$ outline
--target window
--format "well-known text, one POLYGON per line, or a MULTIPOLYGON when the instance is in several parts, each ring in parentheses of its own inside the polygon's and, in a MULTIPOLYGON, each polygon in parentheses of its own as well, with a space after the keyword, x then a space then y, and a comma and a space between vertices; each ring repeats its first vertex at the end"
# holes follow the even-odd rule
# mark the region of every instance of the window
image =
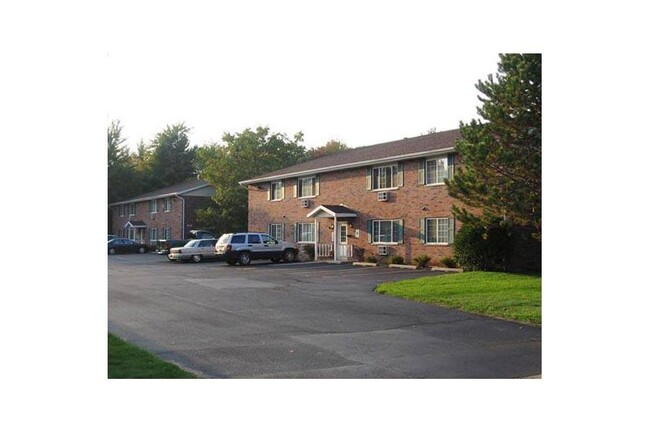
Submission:
POLYGON ((125 205, 120 205, 119 208, 119 216, 122 217, 125 215, 125 205))
POLYGON ((157 228, 153 228, 149 229, 149 237, 151 242, 157 240, 157 228))
POLYGON ((132 203, 128 205, 128 210, 129 216, 134 216, 136 214, 135 209, 136 208, 135 203, 132 203))
POLYGON ((170 238, 171 240, 171 228, 163 228, 163 239, 169 240, 170 238))
POLYGON ((149 212, 152 213, 157 213, 158 209, 158 205, 157 200, 150 200, 149 203, 149 212))
POLYGON ((403 163, 396 163, 390 165, 368 168, 366 174, 366 190, 376 190, 395 189, 403 186, 403 163))
POLYGON ((401 243, 403 238, 403 220, 374 220, 370 222, 370 238, 372 243, 401 243))
POLYGON ((163 201, 163 206, 164 212, 169 212, 171 211, 172 203, 172 198, 170 197, 166 197, 163 201))
POLYGON ((262 242, 262 243, 267 245, 270 244, 274 244, 276 243, 275 239, 274 239, 268 235, 263 234, 261 235, 260 235, 262 242))
POLYGON ((382 189, 386 189, 396 187, 397 183, 395 178, 397 173, 397 165, 392 165, 388 166, 376 167, 372 169, 372 190, 382 189))
POLYGON ((260 236, 256 234, 249 234, 248 237, 248 243, 251 244, 259 244, 261 243, 260 236))
POLYGON ((232 244, 241 244, 245 243, 246 235, 233 235, 231 241, 232 244))
POLYGON ((424 220, 424 241, 428 244, 449 244, 453 242, 454 228, 453 219, 449 218, 428 218, 424 220))
POLYGON ((268 231, 269 235, 274 238, 280 240, 284 240, 284 224, 269 224, 268 231))
POLYGON ((447 155, 445 156, 426 160, 424 164, 425 177, 424 182, 427 185, 435 185, 444 184, 445 179, 453 177, 453 155, 447 155))
POLYGON ((270 186, 269 195, 269 200, 273 201, 277 200, 281 200, 285 197, 284 196, 283 182, 279 181, 281 182, 272 182, 270 186))
POLYGON ((304 178, 298 179, 297 183, 297 187, 298 191, 297 192, 298 198, 307 197, 315 197, 315 177, 304 178))
POLYGON ((296 242, 302 243, 313 242, 315 241, 315 223, 296 223, 296 242))

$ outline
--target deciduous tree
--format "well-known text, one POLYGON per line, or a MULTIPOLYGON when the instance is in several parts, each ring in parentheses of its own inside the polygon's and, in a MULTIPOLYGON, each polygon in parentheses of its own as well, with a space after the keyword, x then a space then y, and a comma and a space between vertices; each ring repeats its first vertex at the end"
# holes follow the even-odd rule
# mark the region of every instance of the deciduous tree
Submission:
POLYGON ((247 230, 248 196, 247 189, 240 186, 238 182, 295 164, 303 160, 305 155, 305 149, 301 144, 304 135, 299 132, 292 139, 281 133, 271 133, 268 127, 259 127, 255 130, 247 129, 237 134, 225 133, 222 138, 223 143, 199 148, 197 152, 197 160, 200 176, 215 187, 214 204, 209 208, 198 213, 199 224, 218 233, 247 230))

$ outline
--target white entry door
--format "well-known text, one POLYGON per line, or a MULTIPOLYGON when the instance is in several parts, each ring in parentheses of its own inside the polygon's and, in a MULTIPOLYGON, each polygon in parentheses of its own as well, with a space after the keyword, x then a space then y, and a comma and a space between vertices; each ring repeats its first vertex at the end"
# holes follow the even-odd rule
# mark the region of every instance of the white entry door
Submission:
POLYGON ((343 222, 337 222, 337 259, 340 260, 347 260, 350 256, 349 252, 348 237, 348 227, 347 223, 343 222))

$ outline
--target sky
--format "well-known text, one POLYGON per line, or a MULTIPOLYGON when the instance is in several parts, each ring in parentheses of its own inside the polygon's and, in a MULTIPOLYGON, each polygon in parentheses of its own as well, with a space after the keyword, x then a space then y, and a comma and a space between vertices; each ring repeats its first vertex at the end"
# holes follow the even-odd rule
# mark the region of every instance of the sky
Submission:
MULTIPOLYGON (((148 142, 167 125, 182 122, 191 128, 190 141, 194 146, 220 141, 224 132, 234 133, 261 125, 290 136, 302 131, 306 147, 317 147, 334 138, 354 148, 419 135, 435 128, 438 132, 458 128, 460 122, 477 118, 478 93, 475 84, 497 70, 498 52, 493 49, 449 49, 423 25, 436 16, 435 8, 429 9, 430 17, 414 15, 400 8, 386 7, 365 13, 352 5, 333 2, 331 6, 304 8, 298 3, 279 14, 272 15, 274 9, 264 3, 238 3, 227 7, 155 9, 144 21, 140 15, 121 17, 124 31, 111 34, 106 55, 107 73, 107 121, 120 120, 129 147, 133 150, 141 139, 148 142)), ((446 38, 456 38, 451 32, 446 38)))

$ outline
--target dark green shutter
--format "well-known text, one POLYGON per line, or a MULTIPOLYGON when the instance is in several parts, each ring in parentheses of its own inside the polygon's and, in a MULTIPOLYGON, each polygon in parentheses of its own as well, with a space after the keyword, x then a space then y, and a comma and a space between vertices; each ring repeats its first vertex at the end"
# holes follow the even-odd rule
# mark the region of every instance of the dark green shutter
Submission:
POLYGON ((454 240, 455 230, 455 222, 454 218, 449 218, 449 225, 448 223, 449 229, 449 236, 448 234, 449 240, 449 244, 453 244, 454 240))
POLYGON ((400 219, 398 223, 397 238, 397 243, 402 244, 404 243, 404 219, 400 219))
POLYGON ((419 222, 419 239, 420 243, 426 243, 426 219, 420 217, 419 222))
POLYGON ((426 160, 421 158, 418 162, 418 185, 424 185, 426 181, 425 176, 425 168, 426 160))
POLYGON ((319 181, 319 177, 317 174, 314 179, 314 195, 317 196, 320 194, 319 181))
POLYGON ((403 162, 402 164, 401 162, 397 164, 397 186, 399 187, 403 187, 404 185, 403 166, 403 162))
POLYGON ((372 168, 367 168, 366 173, 366 186, 367 190, 372 190, 372 168))
POLYGON ((369 219, 368 221, 367 219, 367 229, 368 239, 368 243, 372 243, 373 237, 372 239, 373 220, 369 219))
POLYGON ((451 154, 447 156, 449 157, 447 162, 448 166, 448 171, 447 175, 448 179, 453 179, 454 175, 455 163, 455 155, 451 154))

